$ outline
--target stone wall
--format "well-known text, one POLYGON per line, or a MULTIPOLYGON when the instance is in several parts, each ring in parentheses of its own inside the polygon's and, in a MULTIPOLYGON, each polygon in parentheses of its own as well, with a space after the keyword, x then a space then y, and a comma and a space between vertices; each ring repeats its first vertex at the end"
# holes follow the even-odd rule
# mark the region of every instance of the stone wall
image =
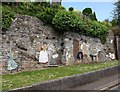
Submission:
MULTIPOLYGON (((2 35, 3 47, 3 52, 2 50, 3 55, 2 62, 3 70, 4 74, 6 72, 6 73, 9 71, 6 71, 7 66, 7 55, 9 52, 11 46, 12 52, 16 51, 15 61, 19 64, 19 70, 32 70, 32 68, 37 69, 39 69, 44 66, 42 66, 37 64, 39 55, 40 47, 41 47, 43 43, 47 43, 48 47, 48 51, 47 49, 49 56, 49 62, 51 62, 51 55, 56 53, 57 49, 61 48, 59 44, 60 44, 59 38, 59 34, 58 36, 53 29, 53 28, 47 25, 43 25, 45 24, 40 20, 39 19, 27 16, 17 15, 11 26, 6 34, 2 35)), ((60 59, 58 56, 58 58, 56 62, 59 63, 60 63, 60 59)))
POLYGON ((82 44, 83 39, 86 39, 87 41, 87 46, 91 46, 90 47, 94 46, 100 50, 101 52, 99 60, 102 61, 109 60, 111 59, 109 53, 113 54, 115 53, 113 47, 113 41, 112 41, 114 38, 112 32, 110 33, 108 37, 107 42, 105 45, 101 44, 100 39, 83 36, 78 35, 77 33, 69 32, 68 32, 61 36, 57 33, 55 31, 51 26, 47 25, 45 25, 41 20, 29 16, 17 15, 15 19, 12 23, 9 29, 6 34, 2 35, 2 42, 3 42, 0 48, 2 52, 2 54, 1 59, 2 57, 2 62, 0 66, 2 67, 2 72, 4 73, 8 73, 11 71, 7 71, 7 63, 8 59, 7 55, 10 51, 10 46, 13 53, 14 51, 14 57, 15 61, 19 64, 19 67, 17 71, 21 71, 34 70, 44 68, 42 67, 46 64, 37 64, 40 50, 40 47, 44 44, 42 43, 47 43, 48 49, 47 51, 49 56, 49 64, 56 64, 60 65, 62 64, 66 64, 66 52, 69 52, 70 56, 70 64, 73 64, 76 60, 76 56, 77 52, 80 48, 81 42, 82 44), (58 56, 57 58, 53 58, 52 56, 58 54, 58 56), (73 49, 78 48, 75 50, 73 49))
MULTIPOLYGON (((112 32, 111 30, 110 33, 109 32, 106 44, 103 45, 100 40, 101 39, 88 37, 86 36, 76 34, 78 33, 68 32, 64 34, 64 44, 65 50, 66 48, 69 52, 70 50, 71 56, 71 61, 74 62, 75 62, 76 58, 75 60, 76 56, 75 58, 76 54, 72 52, 75 50, 73 49, 78 48, 78 52, 80 49, 80 47, 84 39, 85 40, 88 42, 86 44, 88 52, 89 55, 90 49, 88 48, 92 47, 97 48, 98 52, 98 57, 99 61, 104 61, 108 60, 115 59, 114 56, 115 58, 114 54, 115 55, 114 45, 114 41, 112 40, 114 40, 114 36, 112 32), (76 40, 79 42, 79 47, 75 46, 77 45, 74 46, 73 41, 76 40), (75 56, 73 55, 75 54, 75 56)), ((90 62, 91 62, 91 58, 89 57, 90 62)), ((65 56, 65 52, 64 50, 64 54, 65 56)), ((76 53, 78 53, 77 51, 76 53)))

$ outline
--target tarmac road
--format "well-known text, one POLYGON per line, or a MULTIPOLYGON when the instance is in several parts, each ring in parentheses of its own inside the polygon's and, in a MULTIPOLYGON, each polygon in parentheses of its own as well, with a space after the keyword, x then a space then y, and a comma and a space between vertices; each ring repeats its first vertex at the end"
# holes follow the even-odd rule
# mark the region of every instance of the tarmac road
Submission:
MULTIPOLYGON (((118 84, 119 81, 120 83, 120 80, 118 78, 118 74, 114 75, 108 77, 102 78, 98 80, 91 83, 89 83, 85 85, 74 87, 66 90, 106 90, 107 89, 108 91, 108 87, 112 87, 112 85, 118 84)), ((119 86, 120 86, 120 85, 117 85, 117 86, 115 86, 109 90, 118 90, 118 86, 119 86)))

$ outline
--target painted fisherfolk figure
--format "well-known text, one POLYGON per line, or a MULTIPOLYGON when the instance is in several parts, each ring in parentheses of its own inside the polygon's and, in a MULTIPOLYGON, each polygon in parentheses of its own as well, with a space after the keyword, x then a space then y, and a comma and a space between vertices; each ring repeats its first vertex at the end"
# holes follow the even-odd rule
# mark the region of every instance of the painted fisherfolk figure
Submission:
POLYGON ((93 62, 97 62, 98 60, 98 51, 95 47, 90 49, 90 53, 91 61, 93 62))
POLYGON ((82 62, 83 58, 83 54, 81 48, 80 50, 77 54, 77 62, 80 63, 82 62))
POLYGON ((66 50, 66 65, 70 65, 71 63, 71 59, 70 61, 71 57, 70 51, 66 50))
POLYGON ((10 71, 14 70, 18 68, 18 64, 15 62, 14 58, 14 54, 11 50, 11 45, 10 48, 10 52, 8 54, 8 63, 7 70, 11 70, 10 71))
POLYGON ((46 43, 43 43, 43 47, 42 45, 41 50, 39 56, 39 63, 48 63, 48 57, 47 48, 48 48, 46 43))
POLYGON ((83 55, 83 63, 89 63, 88 53, 87 48, 87 44, 86 46, 87 40, 83 40, 82 45, 81 43, 81 48, 83 55))

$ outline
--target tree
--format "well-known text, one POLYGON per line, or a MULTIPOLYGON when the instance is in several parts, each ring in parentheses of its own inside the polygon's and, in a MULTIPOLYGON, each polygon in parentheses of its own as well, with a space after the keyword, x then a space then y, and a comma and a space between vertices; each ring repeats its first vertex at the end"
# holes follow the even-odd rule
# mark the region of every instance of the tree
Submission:
POLYGON ((11 24, 13 19, 14 19, 15 13, 10 9, 12 8, 6 7, 2 7, 2 30, 4 33, 7 29, 8 31, 8 27, 9 28, 11 24))
POLYGON ((95 11, 92 15, 91 13, 90 19, 92 20, 96 20, 97 21, 96 15, 95 11))
POLYGON ((55 16, 53 19, 52 23, 57 31, 61 33, 63 33, 67 31, 74 31, 72 30, 78 31, 79 29, 79 32, 81 28, 82 30, 82 25, 84 25, 84 24, 80 19, 79 21, 80 18, 73 12, 71 12, 63 10, 64 11, 59 11, 55 16))
POLYGON ((65 11, 59 11, 55 16, 53 19, 52 23, 54 26, 57 32, 63 33, 69 31, 73 31, 83 35, 89 36, 97 38, 100 38, 103 43, 107 40, 106 39, 108 32, 108 28, 107 26, 103 24, 98 22, 99 21, 94 21, 88 18, 87 18, 83 20, 74 12, 67 11, 63 10, 65 11))
POLYGON ((120 1, 119 0, 114 4, 115 6, 114 15, 114 19, 118 20, 117 21, 117 24, 120 25, 120 1))
POLYGON ((110 21, 113 27, 117 25, 117 20, 116 19, 112 19, 112 21, 110 21))
POLYGON ((110 19, 105 19, 105 20, 101 22, 103 24, 110 28, 112 27, 112 23, 108 20, 110 19))
POLYGON ((82 11, 83 15, 86 15, 84 16, 92 20, 96 20, 97 22, 96 13, 94 11, 92 14, 92 9, 90 8, 86 8, 82 11))
POLYGON ((74 9, 75 8, 71 7, 70 6, 69 11, 73 11, 74 9))
POLYGON ((92 9, 90 8, 86 8, 82 11, 83 15, 90 16, 88 15, 92 14, 92 9))
POLYGON ((113 27, 112 28, 113 33, 114 31, 114 35, 120 36, 120 1, 118 0, 116 1, 118 2, 115 2, 114 6, 115 4, 114 16, 112 21, 111 22, 113 27))
POLYGON ((43 21, 44 21, 44 23, 48 24, 52 24, 52 21, 57 12, 61 10, 64 10, 64 7, 56 5, 57 4, 53 4, 49 7, 44 8, 44 10, 43 11, 38 13, 37 16, 37 17, 43 21))
POLYGON ((82 19, 83 19, 83 16, 81 11, 79 10, 74 10, 73 12, 79 17, 82 19))

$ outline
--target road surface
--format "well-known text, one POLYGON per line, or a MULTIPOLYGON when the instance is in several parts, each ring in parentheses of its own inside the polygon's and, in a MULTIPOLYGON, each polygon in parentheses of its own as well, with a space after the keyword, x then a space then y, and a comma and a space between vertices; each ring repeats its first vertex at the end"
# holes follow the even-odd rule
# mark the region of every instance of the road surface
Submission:
POLYGON ((118 78, 118 74, 114 75, 108 77, 102 78, 98 80, 91 83, 86 84, 84 85, 71 88, 67 89, 68 90, 102 90, 100 91, 105 90, 119 90, 120 91, 118 88, 120 85, 120 83, 118 86, 118 84, 120 81, 118 78), (116 86, 116 84, 117 84, 117 85, 116 86))

